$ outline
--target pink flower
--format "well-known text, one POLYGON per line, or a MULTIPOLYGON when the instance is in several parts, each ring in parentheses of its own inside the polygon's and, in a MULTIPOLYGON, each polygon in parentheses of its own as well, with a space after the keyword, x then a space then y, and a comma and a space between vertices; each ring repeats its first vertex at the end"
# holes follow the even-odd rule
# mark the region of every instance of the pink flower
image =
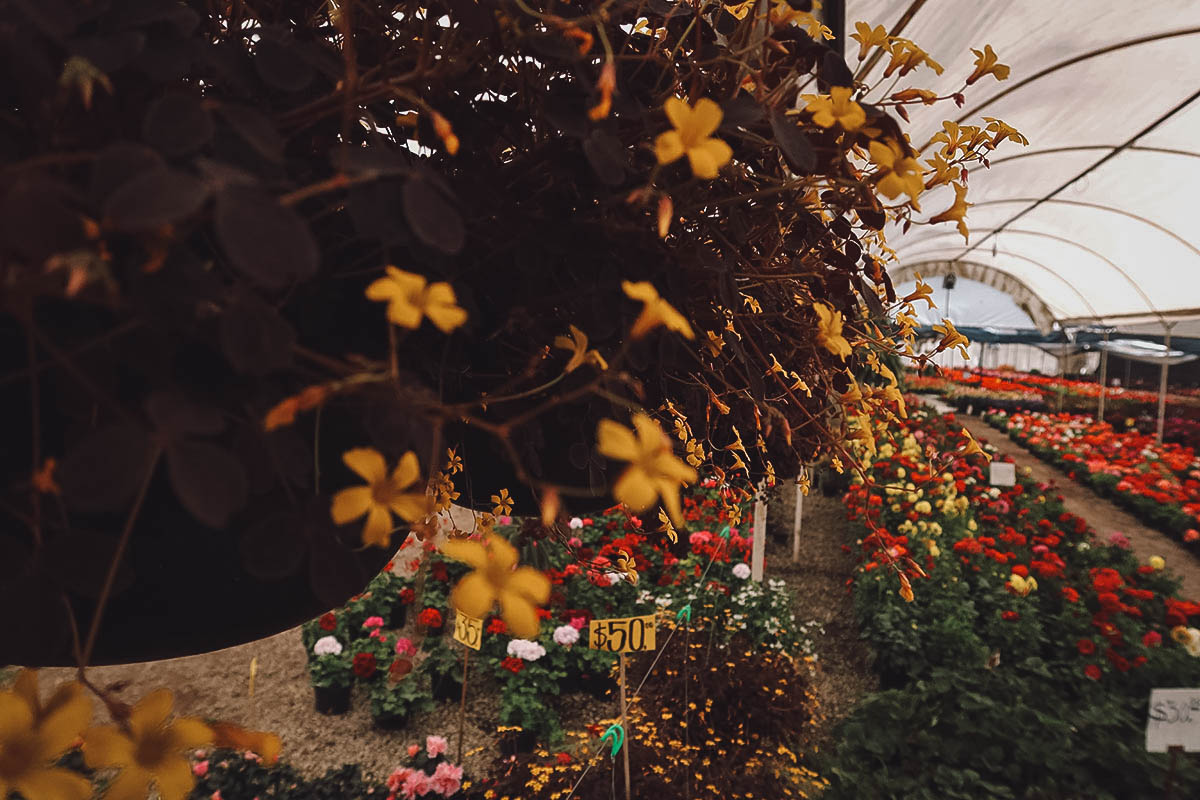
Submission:
POLYGON ((574 617, 568 622, 571 626, 579 630, 580 630, 587 626, 587 621, 585 617, 574 617))
POLYGON ((192 770, 193 774, 197 777, 203 777, 208 773, 209 762, 205 760, 193 765, 192 770))
POLYGON ((1122 532, 1115 532, 1109 536, 1109 543, 1114 546, 1125 549, 1130 548, 1130 543, 1127 537, 1122 532))
POLYGON ((416 654, 416 649, 410 638, 402 637, 397 640, 395 647, 395 654, 403 656, 411 656, 416 654))
POLYGON ((430 781, 432 788, 444 796, 449 797, 460 790, 463 773, 463 769, 448 762, 441 762, 437 767, 430 781))
POLYGON ((411 758, 415 757, 418 753, 420 749, 419 745, 414 744, 407 746, 407 752, 409 757, 411 758))
POLYGON ((371 616, 365 620, 362 626, 364 628, 378 628, 384 626, 384 621, 382 617, 378 616, 371 616))
POLYGON ((243 755, 245 759, 250 761, 261 762, 261 757, 257 754, 252 751, 246 750, 243 755))
POLYGON ((512 525, 512 517, 508 515, 501 515, 497 520, 498 524, 503 525, 512 525))
POLYGON ((386 784, 390 792, 394 793, 402 787, 408 776, 413 770, 408 767, 402 767, 396 769, 387 779, 386 784))
POLYGON ((578 537, 571 537, 568 541, 568 545, 573 548, 578 548, 582 547, 582 540, 578 537))
POLYGON ((712 539, 711 533, 704 531, 696 531, 689 535, 689 544, 694 547, 706 544, 712 539))
POLYGON ((223 800, 220 790, 215 790, 211 796, 211 800, 223 800))
POLYGON ((413 770, 406 778, 401 788, 404 797, 408 800, 414 800, 417 796, 422 796, 430 792, 431 788, 430 778, 423 771, 417 770, 413 770))
POLYGON ((442 736, 429 735, 426 740, 426 749, 428 757, 432 759, 447 751, 447 740, 442 736))

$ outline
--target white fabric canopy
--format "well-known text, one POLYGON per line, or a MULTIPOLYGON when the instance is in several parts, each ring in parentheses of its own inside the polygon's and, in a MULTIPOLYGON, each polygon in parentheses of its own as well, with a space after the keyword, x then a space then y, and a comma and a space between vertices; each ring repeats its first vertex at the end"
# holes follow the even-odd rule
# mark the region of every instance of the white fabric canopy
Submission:
MULTIPOLYGON (((1164 324, 1200 319, 1200 219, 1194 199, 1200 176, 1200 2, 1157 0, 1134 5, 1107 0, 1062 3, 1028 0, 993 2, 954 0, 846 0, 846 33, 860 20, 893 28, 907 11, 917 8, 898 35, 915 41, 946 68, 941 77, 923 66, 895 85, 934 89, 941 96, 957 91, 975 63, 971 49, 990 44, 1012 73, 1004 83, 987 76, 966 91, 967 105, 910 106, 913 145, 922 147, 947 118, 982 126, 982 116, 999 117, 1029 138, 1028 147, 1003 142, 988 168, 972 169, 969 180, 968 245, 950 223, 887 233, 900 258, 893 279, 908 280, 916 270, 929 277, 974 265, 975 275, 993 272, 1038 301, 1029 311, 1040 328, 1052 322, 1113 325, 1122 330, 1163 333, 1164 324)), ((950 207, 954 194, 944 185, 921 196, 923 220, 950 207)), ((866 76, 868 102, 881 98, 894 79, 881 80, 886 56, 866 76)), ((851 39, 845 50, 853 69, 858 44, 851 39)), ((968 326, 976 321, 956 314, 955 321, 968 326)))

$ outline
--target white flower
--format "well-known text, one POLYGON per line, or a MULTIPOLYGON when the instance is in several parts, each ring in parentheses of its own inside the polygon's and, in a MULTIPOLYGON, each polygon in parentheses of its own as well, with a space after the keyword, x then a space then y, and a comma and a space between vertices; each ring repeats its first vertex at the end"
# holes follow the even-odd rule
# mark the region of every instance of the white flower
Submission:
POLYGON ((578 517, 574 517, 569 520, 568 525, 570 529, 575 530, 581 529, 584 525, 582 519, 578 517))
POLYGON ((507 650, 507 654, 511 657, 517 657, 527 661, 536 661, 546 654, 544 647, 538 643, 529 640, 521 639, 513 639, 508 643, 507 650))
POLYGON ((735 577, 743 580, 749 578, 751 574, 751 570, 749 566, 744 563, 739 563, 732 568, 732 572, 735 577))
POLYGON ((621 582, 625 578, 624 574, 615 572, 606 573, 610 584, 610 585, 614 585, 619 582, 621 582))
POLYGON ((319 656, 328 655, 338 655, 342 653, 343 647, 335 637, 330 635, 321 638, 316 641, 313 647, 314 654, 319 656))
POLYGON ((1195 657, 1200 657, 1200 629, 1194 628, 1188 628, 1187 632, 1189 639, 1183 644, 1189 655, 1195 657))
POLYGON ((574 627, 570 625, 564 625, 555 629, 553 633, 553 640, 562 647, 569 647, 575 644, 578 640, 580 636, 579 631, 574 627))

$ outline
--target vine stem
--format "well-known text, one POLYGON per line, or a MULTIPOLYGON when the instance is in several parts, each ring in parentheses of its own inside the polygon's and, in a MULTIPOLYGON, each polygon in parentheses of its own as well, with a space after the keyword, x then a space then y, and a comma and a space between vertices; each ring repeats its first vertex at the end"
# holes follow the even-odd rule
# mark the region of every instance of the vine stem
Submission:
POLYGON ((78 673, 82 682, 85 678, 85 669, 92 656, 106 604, 109 599, 120 564, 122 560, 134 527, 143 505, 162 453, 161 445, 156 444, 141 485, 127 518, 98 598, 96 608, 90 624, 86 642, 79 656, 78 673))

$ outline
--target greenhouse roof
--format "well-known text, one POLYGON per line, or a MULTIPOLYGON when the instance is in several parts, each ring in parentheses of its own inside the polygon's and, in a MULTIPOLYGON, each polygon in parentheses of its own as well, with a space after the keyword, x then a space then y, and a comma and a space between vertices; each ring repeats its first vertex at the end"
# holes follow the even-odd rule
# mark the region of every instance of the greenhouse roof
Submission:
MULTIPOLYGON (((1035 0, 963 4, 960 0, 846 0, 845 17, 848 33, 859 20, 883 25, 893 34, 915 41, 946 68, 942 76, 922 67, 901 85, 932 89, 945 96, 960 89, 976 58, 970 51, 990 44, 1012 75, 1002 83, 987 77, 968 89, 962 110, 940 103, 932 107, 911 107, 913 145, 923 147, 952 112, 956 122, 981 124, 984 116, 1001 118, 1028 138, 1028 147, 1004 142, 987 168, 970 174, 969 245, 951 224, 888 233, 901 263, 891 271, 896 281, 955 272, 1008 291, 1044 332, 1054 324, 1105 324, 1124 330, 1161 333, 1167 323, 1180 335, 1200 331, 1200 228, 1193 197, 1200 180, 1200 3, 1174 3, 1140 7, 1108 0, 1064 5, 1035 0)), ((925 219, 949 207, 954 195, 942 185, 920 197, 925 219)), ((888 89, 893 79, 881 80, 887 58, 871 67, 865 82, 888 89)), ((846 49, 851 65, 858 51, 852 41, 846 49)))

